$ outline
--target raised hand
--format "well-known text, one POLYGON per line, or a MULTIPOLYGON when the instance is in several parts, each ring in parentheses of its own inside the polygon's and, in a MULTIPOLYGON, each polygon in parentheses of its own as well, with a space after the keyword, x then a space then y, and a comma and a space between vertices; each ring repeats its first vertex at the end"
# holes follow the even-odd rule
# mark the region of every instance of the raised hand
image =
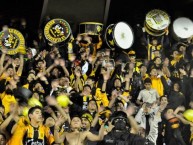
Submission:
POLYGON ((40 71, 37 75, 37 78, 39 78, 43 76, 44 74, 41 72, 40 71))
POLYGON ((13 61, 11 57, 10 59, 9 57, 8 64, 12 64, 13 61))
POLYGON ((65 67, 65 61, 63 59, 59 59, 59 65, 63 67, 65 67))
POLYGON ((54 62, 55 65, 59 65, 60 63, 59 59, 55 59, 54 62))
POLYGON ((54 113, 53 109, 49 106, 45 106, 44 108, 44 112, 46 112, 50 114, 54 113))
POLYGON ((118 94, 117 90, 116 89, 112 91, 112 98, 115 99, 117 98, 118 94))
POLYGON ((103 73, 103 77, 104 81, 107 81, 108 80, 110 76, 109 73, 103 73))
POLYGON ((169 33, 169 31, 167 27, 165 30, 165 35, 168 35, 169 33))
POLYGON ((47 61, 43 60, 42 68, 46 68, 46 62, 47 61))
POLYGON ((163 72, 164 71, 158 70, 157 69, 158 75, 163 76, 164 75, 163 72))
POLYGON ((135 113, 136 107, 134 104, 130 104, 127 108, 126 110, 125 108, 125 114, 126 112, 127 116, 131 116, 135 113))
POLYGON ((7 54, 7 52, 8 50, 4 47, 1 49, 2 53, 7 54))
POLYGON ((180 68, 179 70, 181 74, 186 75, 187 74, 185 70, 180 68))
POLYGON ((59 84, 59 81, 57 80, 53 80, 51 83, 52 88, 54 89, 58 88, 59 84))
POLYGON ((10 113, 16 115, 18 114, 18 106, 19 108, 18 104, 14 103, 11 103, 10 106, 10 113))
POLYGON ((176 108, 180 111, 185 111, 185 107, 183 106, 179 106, 176 108))
POLYGON ((130 81, 131 77, 132 79, 133 73, 134 72, 129 72, 129 74, 126 74, 125 77, 125 81, 128 81, 126 82, 130 81))
POLYGON ((56 106, 58 104, 57 100, 53 97, 52 96, 48 96, 47 95, 46 100, 48 104, 48 105, 52 106, 56 106))
POLYGON ((105 110, 105 108, 102 104, 98 109, 98 113, 99 113, 105 110))
POLYGON ((81 41, 82 40, 82 36, 79 34, 78 34, 76 39, 77 41, 81 41))
POLYGON ((84 39, 86 41, 89 43, 91 43, 92 40, 91 37, 87 36, 85 36, 84 39))
POLYGON ((65 122, 66 118, 67 117, 59 116, 55 123, 55 127, 59 127, 65 122))

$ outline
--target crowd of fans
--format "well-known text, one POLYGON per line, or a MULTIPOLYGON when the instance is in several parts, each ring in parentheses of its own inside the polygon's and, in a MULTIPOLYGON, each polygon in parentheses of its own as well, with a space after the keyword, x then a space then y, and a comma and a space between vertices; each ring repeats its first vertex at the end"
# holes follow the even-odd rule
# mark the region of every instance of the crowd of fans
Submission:
POLYGON ((193 96, 192 92, 193 88, 193 37, 182 41, 173 39, 168 29, 165 34, 158 37, 152 36, 145 32, 144 28, 141 29, 140 38, 137 43, 144 47, 145 56, 141 59, 132 48, 127 51, 123 49, 119 48, 112 49, 104 46, 105 42, 99 34, 93 43, 93 37, 86 34, 82 35, 78 34, 75 38, 72 34, 66 41, 58 44, 49 42, 44 36, 43 29, 39 29, 36 38, 32 40, 28 31, 26 22, 23 18, 20 26, 15 25, 5 26, 3 27, 12 27, 20 31, 23 35, 26 41, 26 53, 18 53, 14 55, 8 55, 5 47, 1 47, 0 74, 0 145, 19 145, 23 144, 30 145, 47 145, 51 144, 88 145, 157 145, 192 145, 193 133, 193 122, 186 120, 183 116, 183 112, 187 109, 193 108, 193 96), (67 106, 61 106, 57 99, 58 96, 68 97, 70 101, 66 102, 67 106), (32 93, 30 96, 24 94, 28 91, 32 93), (34 100, 29 103, 32 98, 34 100))

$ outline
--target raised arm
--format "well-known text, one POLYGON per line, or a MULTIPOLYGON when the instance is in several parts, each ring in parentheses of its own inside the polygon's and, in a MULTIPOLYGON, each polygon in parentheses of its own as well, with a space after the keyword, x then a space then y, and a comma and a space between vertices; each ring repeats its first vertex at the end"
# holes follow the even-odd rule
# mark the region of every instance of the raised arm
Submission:
POLYGON ((95 127, 99 120, 99 116, 100 112, 101 112, 105 109, 104 108, 103 106, 100 106, 97 111, 97 113, 96 113, 91 125, 91 127, 95 127))
POLYGON ((129 72, 129 74, 126 74, 125 77, 125 91, 129 91, 130 83, 130 78, 132 78, 133 72, 129 72))
POLYGON ((102 87, 102 92, 106 92, 106 88, 107 82, 109 78, 110 75, 108 71, 104 73, 103 76, 103 81, 104 79, 102 87))
MULTIPOLYGON (((12 120, 14 120, 14 118, 18 116, 18 105, 16 104, 12 104, 10 108, 11 108, 10 111, 11 109, 10 114, 3 122, 0 126, 0 131, 5 134, 6 134, 7 138, 8 136, 9 138, 8 133, 6 130, 7 126, 9 125, 12 120)), ((14 127, 15 125, 16 127, 16 123, 13 127, 12 130, 14 127)))
POLYGON ((104 125, 105 124, 101 125, 99 132, 99 133, 100 134, 96 135, 88 131, 86 135, 87 139, 91 141, 99 141, 103 140, 104 136, 104 130, 105 132, 104 125))
POLYGON ((22 74, 24 63, 24 59, 23 54, 20 54, 20 65, 17 71, 17 73, 20 77, 22 74))
POLYGON ((66 136, 66 134, 64 131, 61 135, 60 132, 60 128, 63 122, 64 122, 64 118, 62 116, 58 118, 58 121, 57 119, 54 127, 54 139, 56 144, 58 144, 63 143, 66 136))
POLYGON ((131 127, 131 133, 137 134, 139 130, 139 128, 138 124, 135 119, 132 115, 133 115, 135 111, 135 107, 134 104, 130 104, 125 111, 125 112, 127 115, 127 117, 131 127))
MULTIPOLYGON (((60 105, 59 106, 55 98, 50 96, 49 95, 46 99, 49 105, 54 106, 61 114, 64 118, 66 121, 68 118, 68 116, 67 115, 60 105)), ((69 123, 70 123, 70 122, 69 121, 69 123)))
POLYGON ((175 114, 175 115, 179 120, 180 118, 180 121, 184 124, 191 124, 191 122, 187 121, 184 117, 178 114, 175 114))
POLYGON ((143 102, 141 101, 142 99, 142 91, 140 91, 140 92, 137 99, 136 103, 141 106, 143 105, 143 102))
POLYGON ((0 69, 0 76, 7 70, 8 66, 12 63, 12 59, 10 57, 8 61, 6 64, 3 68, 4 69, 0 69))
POLYGON ((1 49, 2 53, 0 61, 0 73, 2 71, 4 67, 3 66, 5 59, 5 58, 7 51, 5 48, 3 48, 1 49))
POLYGON ((82 75, 80 70, 75 69, 75 84, 74 88, 75 88, 77 92, 79 92, 83 90, 83 84, 84 86, 83 81, 81 78, 82 75))
POLYGON ((177 114, 181 111, 185 111, 185 107, 183 106, 179 106, 175 109, 174 114, 175 115, 177 114))
POLYGON ((65 76, 69 76, 69 73, 65 65, 65 61, 62 59, 59 60, 60 65, 62 68, 65 74, 65 76))
POLYGON ((112 108, 116 100, 118 95, 116 90, 113 90, 111 94, 111 99, 108 106, 110 108, 112 108))
POLYGON ((10 114, 3 122, 0 126, 0 128, 1 132, 5 134, 7 138, 9 137, 7 132, 6 129, 6 128, 9 124, 10 123, 14 116, 13 114, 10 114))

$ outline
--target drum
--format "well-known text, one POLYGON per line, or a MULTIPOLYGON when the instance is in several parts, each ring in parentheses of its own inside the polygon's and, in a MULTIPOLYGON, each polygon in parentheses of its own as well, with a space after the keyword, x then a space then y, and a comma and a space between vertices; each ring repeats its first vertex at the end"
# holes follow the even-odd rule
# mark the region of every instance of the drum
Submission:
POLYGON ((45 26, 44 31, 45 38, 52 43, 59 43, 64 41, 67 40, 71 33, 71 29, 69 23, 66 21, 62 19, 58 18, 57 19, 53 19, 48 22, 45 26))
POLYGON ((94 22, 83 22, 79 24, 79 34, 84 35, 84 34, 93 35, 97 35, 102 34, 103 28, 103 24, 102 23, 94 22))
POLYGON ((161 10, 157 9, 154 9, 150 11, 146 14, 144 26, 147 33, 153 36, 161 36, 165 34, 165 31, 168 27, 170 23, 170 19, 169 15, 165 12, 161 10))
POLYGON ((193 21, 188 18, 184 17, 180 17, 180 18, 175 19, 172 26, 172 32, 173 36, 176 41, 187 41, 187 39, 193 36, 193 21))
POLYGON ((105 34, 105 39, 108 46, 113 49, 114 48, 118 47, 119 48, 124 49, 128 49, 133 45, 134 39, 134 34, 132 28, 125 22, 119 22, 115 24, 110 24, 107 28, 105 34))

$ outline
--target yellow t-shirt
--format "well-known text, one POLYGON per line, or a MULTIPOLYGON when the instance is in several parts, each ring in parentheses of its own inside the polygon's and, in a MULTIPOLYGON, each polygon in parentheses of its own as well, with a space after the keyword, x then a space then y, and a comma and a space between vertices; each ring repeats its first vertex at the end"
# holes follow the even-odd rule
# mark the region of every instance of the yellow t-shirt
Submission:
POLYGON ((2 101, 2 105, 3 104, 5 108, 5 112, 4 113, 5 115, 10 112, 10 106, 12 103, 16 104, 16 100, 14 96, 13 95, 9 95, 4 92, 3 92, 0 97, 2 101))
MULTIPOLYGON (((35 133, 34 127, 31 126, 28 120, 23 117, 21 117, 17 124, 15 131, 12 136, 8 143, 8 145, 23 145, 24 136, 25 138, 25 143, 26 141, 30 144, 33 144, 34 133, 35 133), (26 138, 25 136, 26 135, 26 138)), ((44 142, 46 143, 45 144, 50 145, 54 142, 54 138, 52 133, 51 132, 49 128, 42 125, 40 125, 38 129, 38 142, 44 142), (46 137, 47 138, 47 142, 45 142, 44 137, 45 138, 46 137)))

